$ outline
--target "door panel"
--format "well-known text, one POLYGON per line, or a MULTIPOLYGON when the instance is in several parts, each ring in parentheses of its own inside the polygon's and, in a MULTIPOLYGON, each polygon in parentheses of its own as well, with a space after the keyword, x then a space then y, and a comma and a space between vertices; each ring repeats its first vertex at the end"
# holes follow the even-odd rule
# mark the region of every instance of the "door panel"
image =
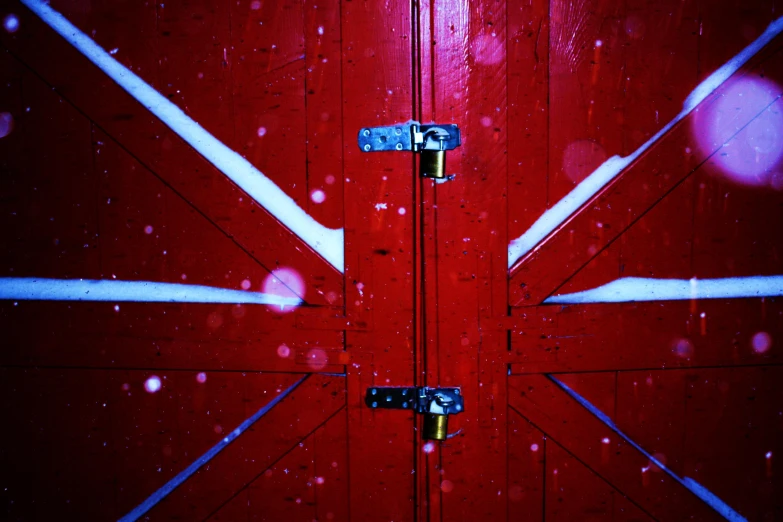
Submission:
POLYGON ((0 318, 6 335, 0 361, 4 413, 13 428, 2 438, 2 513, 6 518, 280 520, 772 520, 782 509, 774 465, 780 444, 778 356, 783 239, 781 205, 781 32, 772 3, 723 2, 719 8, 701 2, 497 1, 343 2, 281 1, 111 3, 23 0, 2 7, 0 109, 14 118, 0 142, 2 233, 0 318), (459 124, 463 144, 447 154, 448 183, 420 178, 416 155, 394 152, 365 154, 356 147, 357 129, 412 120, 459 124), (423 419, 409 411, 369 410, 363 395, 374 386, 460 386, 466 410, 450 417, 447 441, 422 440, 423 419), (50 285, 37 298, 7 289, 18 282, 50 285))

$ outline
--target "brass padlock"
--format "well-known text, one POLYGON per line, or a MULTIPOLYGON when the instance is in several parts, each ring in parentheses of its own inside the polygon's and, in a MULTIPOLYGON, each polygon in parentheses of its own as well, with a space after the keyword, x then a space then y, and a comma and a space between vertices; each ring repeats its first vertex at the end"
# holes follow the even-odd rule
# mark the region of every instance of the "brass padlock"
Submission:
POLYGON ((450 136, 447 131, 439 127, 435 127, 430 129, 423 134, 423 144, 420 153, 420 170, 422 176, 437 179, 446 179, 445 166, 446 149, 445 144, 450 136))
POLYGON ((448 414, 425 413, 423 431, 423 437, 424 439, 441 441, 446 440, 448 431, 448 414))
POLYGON ((437 179, 443 179, 446 177, 445 170, 445 164, 446 150, 425 150, 420 151, 420 170, 422 176, 437 179))

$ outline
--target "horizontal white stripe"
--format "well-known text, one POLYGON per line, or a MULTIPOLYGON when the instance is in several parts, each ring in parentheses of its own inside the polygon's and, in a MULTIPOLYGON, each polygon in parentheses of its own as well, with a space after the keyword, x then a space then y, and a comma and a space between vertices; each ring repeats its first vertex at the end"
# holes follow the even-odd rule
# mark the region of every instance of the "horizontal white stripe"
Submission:
POLYGON ((574 293, 551 296, 543 302, 549 304, 615 303, 620 302, 680 300, 699 299, 740 298, 783 296, 783 275, 775 276, 757 276, 711 279, 663 279, 628 277, 616 280, 596 288, 574 293))
POLYGON ((538 245, 620 173, 689 113, 783 30, 783 17, 770 24, 765 32, 738 54, 698 85, 685 100, 682 111, 656 134, 630 155, 625 157, 613 156, 608 159, 552 207, 544 212, 532 226, 519 237, 511 241, 508 250, 508 268, 511 269, 515 263, 538 245))
POLYGON ((313 219, 273 182, 239 154, 232 150, 208 132, 173 103, 120 63, 64 17, 42 0, 20 0, 31 10, 113 80, 176 133, 270 213, 339 271, 344 271, 344 238, 343 229, 328 229, 313 219))
POLYGON ((0 278, 0 299, 9 300, 93 301, 124 302, 167 302, 192 303, 261 304, 287 306, 295 306, 301 304, 301 300, 297 298, 283 297, 268 294, 205 286, 142 281, 28 278, 0 278))

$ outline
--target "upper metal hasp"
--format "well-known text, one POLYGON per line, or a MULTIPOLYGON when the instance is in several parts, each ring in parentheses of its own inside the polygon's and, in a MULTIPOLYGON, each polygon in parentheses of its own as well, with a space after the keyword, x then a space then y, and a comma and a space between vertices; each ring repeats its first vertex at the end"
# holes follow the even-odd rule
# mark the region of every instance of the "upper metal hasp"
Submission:
POLYGON ((362 128, 358 135, 358 147, 365 152, 394 151, 410 151, 419 152, 425 150, 437 150, 442 151, 454 149, 461 144, 460 128, 455 124, 423 124, 412 120, 405 123, 390 126, 362 128))

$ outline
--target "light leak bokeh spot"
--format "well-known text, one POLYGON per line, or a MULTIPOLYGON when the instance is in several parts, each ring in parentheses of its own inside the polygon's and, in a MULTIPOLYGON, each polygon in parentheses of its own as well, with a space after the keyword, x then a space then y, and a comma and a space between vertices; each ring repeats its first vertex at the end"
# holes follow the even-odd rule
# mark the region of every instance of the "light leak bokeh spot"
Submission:
POLYGON ((313 202, 317 204, 320 204, 324 202, 326 198, 326 195, 324 191, 320 189, 316 189, 311 192, 310 197, 313 202))
POLYGON ((746 186, 769 187, 783 155, 783 115, 780 103, 775 102, 780 89, 773 81, 755 76, 750 76, 732 83, 715 102, 697 111, 693 120, 692 131, 702 152, 708 154, 714 153, 706 165, 731 181, 746 186))
POLYGON ((8 112, 0 112, 0 138, 3 138, 9 135, 13 130, 14 124, 14 120, 12 115, 8 112))
POLYGON ((207 376, 205 372, 200 372, 196 375, 196 379, 198 383, 205 383, 207 379, 207 376))
POLYGON ((144 386, 145 390, 149 393, 154 393, 158 392, 161 388, 162 384, 161 379, 155 375, 151 375, 145 382, 144 386))
MULTIPOLYGON (((305 295, 305 286, 304 281, 297 271, 292 268, 286 267, 281 267, 272 271, 265 279, 262 285, 262 292, 273 296, 289 298, 299 298, 304 299, 305 295)), ((273 310, 280 313, 288 313, 296 308, 292 305, 279 305, 267 305, 269 309, 273 310)))
POLYGON ((672 353, 678 357, 685 359, 689 359, 693 356, 694 350, 694 346, 692 342, 688 339, 684 338, 677 338, 672 343, 672 353))
POLYGON ((20 25, 18 17, 14 14, 8 14, 3 20, 3 26, 5 30, 9 33, 14 33, 18 30, 20 25))
POLYGON ((313 348, 308 352, 307 357, 307 363, 310 369, 314 371, 319 371, 326 367, 328 361, 326 353, 323 349, 317 348, 313 348))
POLYGON ((769 333, 762 331, 755 333, 751 339, 751 345, 754 352, 758 354, 763 354, 767 352, 770 348, 772 344, 772 338, 769 333))
POLYGON ((603 147, 595 141, 587 139, 573 142, 566 147, 563 153, 563 170, 569 179, 575 183, 579 183, 601 165, 607 159, 607 155, 603 147))
POLYGON ((290 348, 285 344, 281 344, 277 349, 277 353, 279 357, 284 358, 285 358, 289 357, 290 353, 290 348))

